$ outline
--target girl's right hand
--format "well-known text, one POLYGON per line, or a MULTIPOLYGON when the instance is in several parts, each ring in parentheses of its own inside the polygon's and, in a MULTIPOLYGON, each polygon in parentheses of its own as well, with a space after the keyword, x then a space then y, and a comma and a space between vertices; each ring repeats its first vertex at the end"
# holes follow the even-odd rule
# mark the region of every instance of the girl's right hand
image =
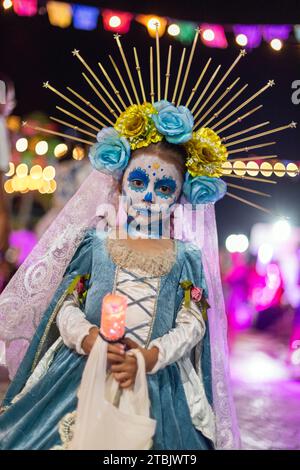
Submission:
POLYGON ((90 353, 95 342, 98 336, 99 330, 97 327, 93 326, 89 331, 89 335, 85 336, 81 344, 81 348, 83 349, 86 354, 88 354, 90 353))
MULTIPOLYGON (((126 345, 119 343, 112 344, 108 343, 107 354, 107 365, 109 369, 113 364, 118 364, 124 361, 125 355, 125 351, 126 345)), ((81 346, 85 353, 88 354, 90 353, 99 333, 99 329, 96 327, 92 327, 89 332, 89 333, 83 340, 81 346)))

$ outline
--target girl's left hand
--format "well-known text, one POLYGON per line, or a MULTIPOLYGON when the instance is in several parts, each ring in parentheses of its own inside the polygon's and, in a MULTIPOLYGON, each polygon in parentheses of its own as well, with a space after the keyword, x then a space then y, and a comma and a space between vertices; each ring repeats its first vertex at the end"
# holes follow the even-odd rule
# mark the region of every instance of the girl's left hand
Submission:
POLYGON ((111 365, 110 369, 113 374, 114 378, 118 381, 121 388, 129 388, 134 385, 137 372, 137 362, 136 357, 131 355, 125 354, 123 361, 118 364, 111 365))
POLYGON ((151 371, 157 362, 159 354, 159 349, 156 347, 150 348, 152 349, 147 349, 140 346, 135 342, 128 338, 124 338, 121 342, 126 345, 128 349, 139 349, 139 350, 143 355, 144 356, 146 372, 151 372, 151 371))
MULTIPOLYGON (((116 380, 120 382, 120 386, 123 388, 128 388, 134 385, 136 375, 137 371, 137 362, 136 357, 126 354, 124 360, 121 364, 111 366, 111 370, 113 373, 116 380)), ((135 342, 129 338, 125 338, 120 342, 126 345, 128 349, 138 349, 144 356, 146 372, 150 372, 155 365, 158 359, 159 352, 158 348, 154 347, 149 350, 141 347, 135 342)))

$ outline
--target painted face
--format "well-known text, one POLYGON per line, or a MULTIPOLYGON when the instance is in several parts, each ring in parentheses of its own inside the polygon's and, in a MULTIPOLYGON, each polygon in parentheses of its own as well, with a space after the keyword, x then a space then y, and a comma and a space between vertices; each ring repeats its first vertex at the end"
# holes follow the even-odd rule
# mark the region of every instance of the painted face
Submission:
POLYGON ((180 196, 183 182, 183 175, 174 163, 165 161, 161 157, 149 154, 141 154, 132 158, 123 176, 122 188, 122 192, 125 197, 129 207, 128 214, 135 218, 136 221, 141 224, 147 224, 149 219, 149 215, 151 215, 151 221, 159 220, 160 214, 163 219, 172 211, 172 207, 176 202, 180 196))

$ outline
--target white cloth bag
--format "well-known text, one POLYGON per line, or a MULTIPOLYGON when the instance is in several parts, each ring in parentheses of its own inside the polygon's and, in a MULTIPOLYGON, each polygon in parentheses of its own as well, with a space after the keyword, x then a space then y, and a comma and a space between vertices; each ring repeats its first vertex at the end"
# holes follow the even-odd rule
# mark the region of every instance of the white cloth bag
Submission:
POLYGON ((155 432, 156 421, 149 417, 150 404, 147 385, 144 359, 142 353, 137 349, 129 352, 137 357, 138 368, 134 388, 122 390, 118 407, 114 406, 113 402, 120 391, 118 383, 111 374, 107 377, 106 369, 107 361, 107 343, 98 337, 93 347, 84 370, 78 396, 78 403, 76 421, 73 438, 68 447, 71 450, 143 450, 150 449, 152 445, 152 438, 155 432))

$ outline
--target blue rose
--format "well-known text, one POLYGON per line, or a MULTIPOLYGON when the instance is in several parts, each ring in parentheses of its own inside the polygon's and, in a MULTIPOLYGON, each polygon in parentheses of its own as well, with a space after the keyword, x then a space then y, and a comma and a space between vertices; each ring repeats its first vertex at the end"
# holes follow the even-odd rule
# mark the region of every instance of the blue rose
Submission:
POLYGON ((89 158, 92 165, 95 169, 112 175, 117 178, 119 177, 127 166, 130 156, 130 145, 126 138, 120 136, 114 128, 109 127, 101 130, 97 135, 97 143, 92 146, 89 152, 89 158))
POLYGON ((166 100, 161 100, 153 104, 158 113, 152 115, 152 119, 154 122, 157 130, 164 135, 167 141, 174 144, 181 144, 186 142, 191 139, 194 122, 193 116, 189 109, 184 106, 175 107, 175 106, 166 100))
POLYGON ((226 193, 227 189, 227 185, 222 179, 213 177, 201 176, 193 177, 187 172, 183 188, 183 193, 190 203, 195 204, 199 204, 214 203, 220 199, 223 198, 226 193))

